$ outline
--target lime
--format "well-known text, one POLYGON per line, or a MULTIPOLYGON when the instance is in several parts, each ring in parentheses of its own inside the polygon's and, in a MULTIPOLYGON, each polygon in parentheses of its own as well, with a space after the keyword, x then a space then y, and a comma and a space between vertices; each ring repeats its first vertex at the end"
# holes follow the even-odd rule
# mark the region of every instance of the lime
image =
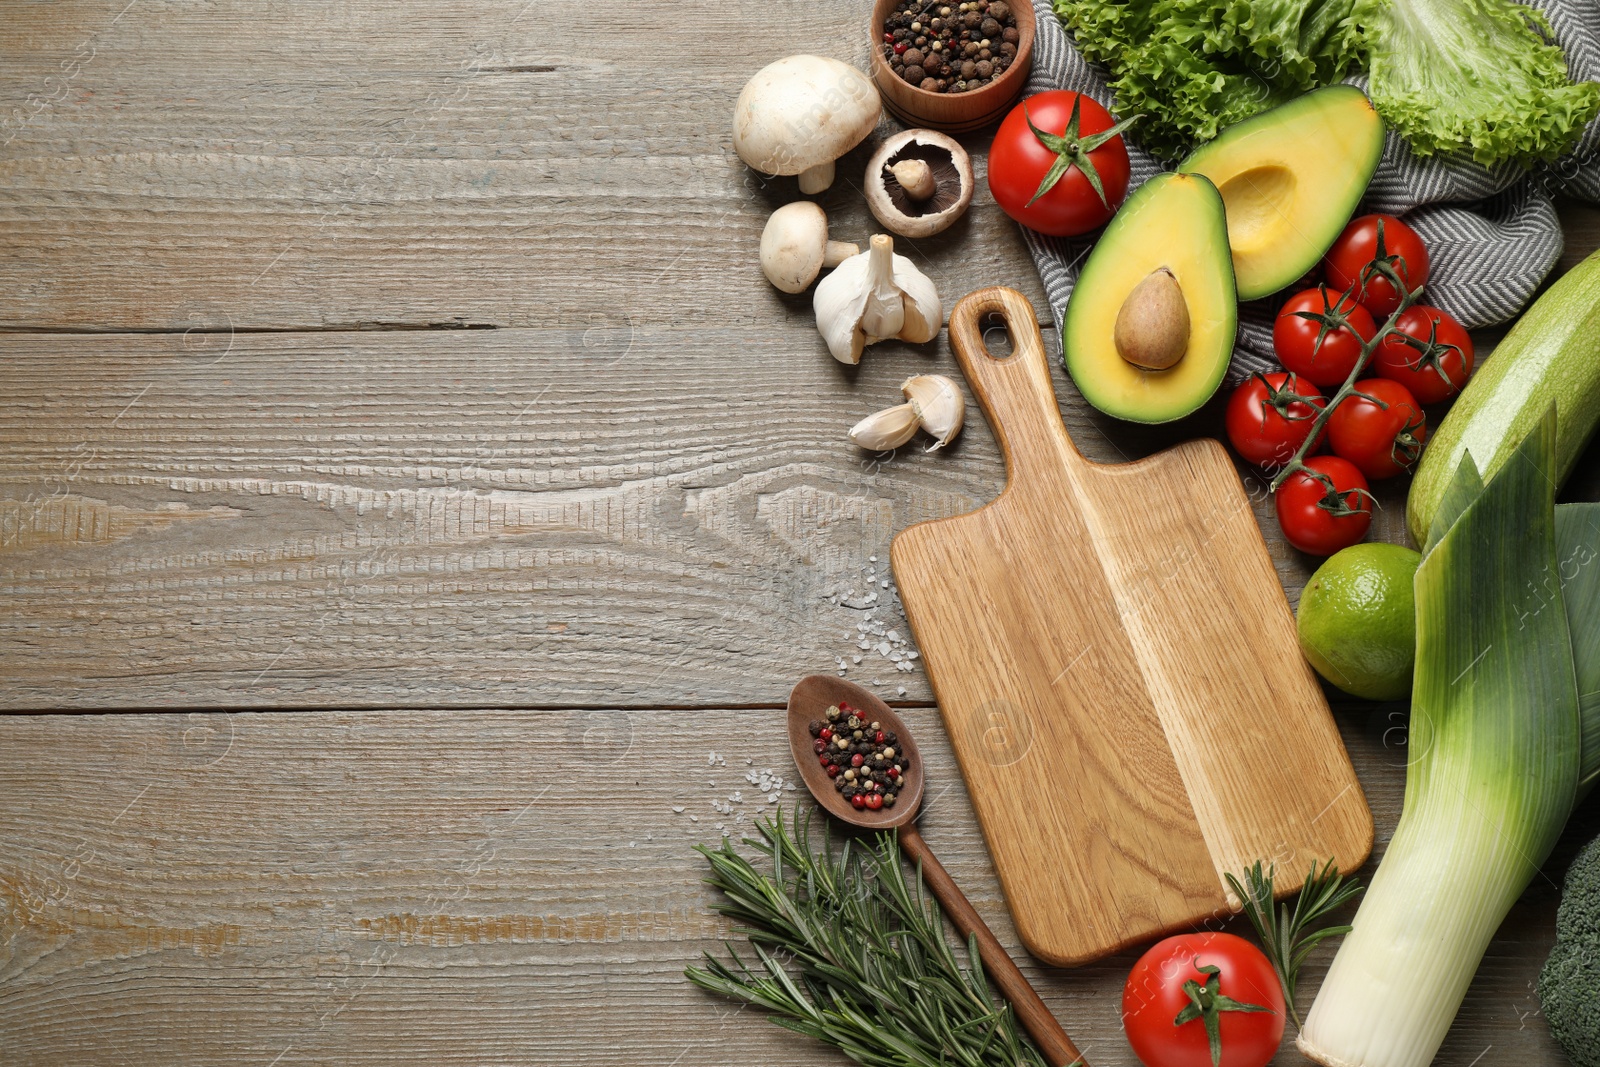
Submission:
POLYGON ((1393 700, 1405 697, 1411 688, 1415 654, 1415 605, 1413 580, 1421 559, 1417 551, 1388 543, 1365 543, 1348 547, 1328 558, 1315 572, 1302 593, 1297 615, 1298 636, 1303 653, 1323 678, 1347 693, 1373 700, 1393 700))

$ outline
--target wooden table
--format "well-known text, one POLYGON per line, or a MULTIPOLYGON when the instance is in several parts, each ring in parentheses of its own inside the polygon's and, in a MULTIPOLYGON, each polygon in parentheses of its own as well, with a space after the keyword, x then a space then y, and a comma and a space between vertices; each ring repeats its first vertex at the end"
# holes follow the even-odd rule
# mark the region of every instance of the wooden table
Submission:
MULTIPOLYGON (((847 426, 892 399, 905 374, 954 366, 946 346, 879 345, 856 370, 827 358, 804 298, 778 295, 759 275, 754 249, 767 212, 796 196, 793 182, 755 176, 732 154, 727 117, 742 80, 771 58, 808 49, 864 62, 861 4, 846 1, 578 7, 489 0, 354 4, 17 1, 0 24, 0 441, 0 704, 0 871, 0 1060, 8 1064, 574 1064, 832 1064, 841 1058, 690 988, 681 971, 724 933, 692 849, 775 809, 744 775, 787 766, 779 708, 797 677, 839 665, 908 710, 934 779, 925 834, 1005 941, 1015 938, 921 671, 896 669, 875 629, 906 631, 885 572, 889 537, 911 521, 968 510, 997 492, 1003 471, 981 419, 945 454, 865 457, 844 441, 847 426)), ((1591 805, 1496 939, 1440 1063, 1560 1063, 1531 986, 1550 942, 1559 871, 1594 823, 1591 805)), ((1017 232, 981 190, 965 223, 909 250, 950 300, 982 284, 1009 283, 1044 304, 1017 232)), ((1097 1066, 1132 1064, 1116 1015, 1125 956, 1071 973, 1022 964, 1097 1066)), ((1386 840, 1402 797, 1404 706, 1342 703, 1336 713, 1386 840)), ((1182 426, 1142 432, 1090 412, 1063 377, 1062 415, 1094 459, 1130 458, 1218 425, 1216 405, 1182 426)), ((870 143, 847 158, 824 202, 837 234, 861 241, 872 231, 857 186, 870 143)), ((1259 516, 1292 599, 1313 562, 1284 547, 1266 510, 1259 516)), ((1595 212, 1569 206, 1570 264, 1600 241, 1595 212)), ((1400 495, 1391 491, 1376 534, 1402 538, 1400 495)), ((1572 491, 1594 493, 1593 461, 1572 491)))

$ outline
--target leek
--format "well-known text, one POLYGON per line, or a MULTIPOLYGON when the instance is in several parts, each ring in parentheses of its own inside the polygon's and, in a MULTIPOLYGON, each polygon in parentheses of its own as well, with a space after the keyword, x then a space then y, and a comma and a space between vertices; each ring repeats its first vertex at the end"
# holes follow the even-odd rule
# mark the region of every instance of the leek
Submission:
MULTIPOLYGON (((1430 533, 1429 550, 1415 577, 1418 645, 1411 713, 1410 754, 1401 820, 1296 1042, 1316 1062, 1343 1067, 1424 1067, 1434 1058, 1498 925, 1550 853, 1574 804, 1584 758, 1573 647, 1562 595, 1555 518, 1555 425, 1553 409, 1528 435, 1486 486, 1467 456, 1430 533)), ((1577 516, 1564 524, 1576 537, 1589 536, 1577 516)))

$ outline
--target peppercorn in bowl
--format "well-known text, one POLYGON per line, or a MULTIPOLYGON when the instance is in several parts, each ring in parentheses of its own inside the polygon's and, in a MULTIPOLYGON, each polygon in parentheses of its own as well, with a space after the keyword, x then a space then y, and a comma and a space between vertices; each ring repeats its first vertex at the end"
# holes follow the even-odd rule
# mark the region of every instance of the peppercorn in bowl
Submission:
POLYGON ((889 110, 907 124, 953 131, 972 130, 999 120, 1020 94, 1031 68, 1035 23, 1031 2, 1023 0, 877 0, 871 21, 872 75, 889 110))

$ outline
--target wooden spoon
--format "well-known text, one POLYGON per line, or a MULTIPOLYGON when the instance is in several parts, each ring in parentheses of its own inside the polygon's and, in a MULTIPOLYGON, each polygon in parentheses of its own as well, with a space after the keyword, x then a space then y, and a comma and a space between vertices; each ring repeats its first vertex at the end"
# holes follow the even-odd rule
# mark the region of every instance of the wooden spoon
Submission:
POLYGON ((1082 1055, 922 838, 914 823, 925 788, 922 757, 905 722, 873 693, 845 679, 829 675, 811 675, 793 688, 788 701, 787 722, 791 750, 803 780, 821 807, 843 822, 869 830, 896 829, 902 850, 921 867, 923 879, 963 937, 976 935, 980 958, 994 983, 1000 988, 1052 1067, 1087 1066, 1082 1055), (894 808, 856 809, 837 790, 816 756, 809 727, 813 720, 826 721, 826 710, 843 701, 894 732, 909 762, 894 808))

